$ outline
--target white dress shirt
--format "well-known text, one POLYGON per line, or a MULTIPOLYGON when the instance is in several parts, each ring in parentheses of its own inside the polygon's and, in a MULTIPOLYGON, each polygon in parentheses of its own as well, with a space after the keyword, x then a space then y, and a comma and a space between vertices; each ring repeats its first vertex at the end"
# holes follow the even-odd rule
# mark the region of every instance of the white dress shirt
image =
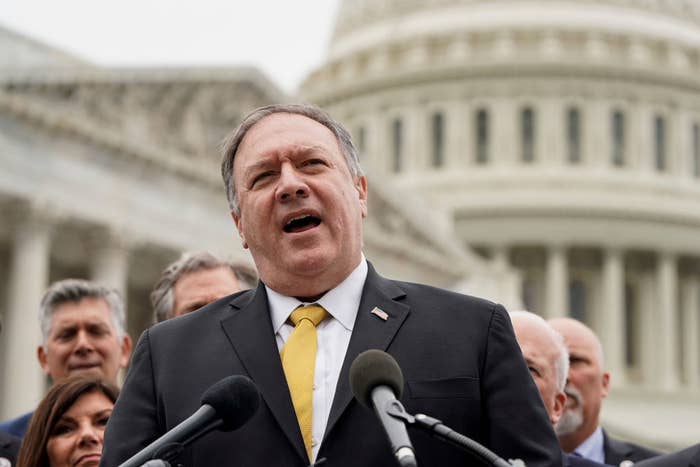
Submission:
MULTIPOLYGON (((317 326, 317 348, 312 399, 312 464, 316 459, 325 431, 342 365, 347 351, 367 274, 368 267, 363 254, 360 263, 346 279, 314 303, 321 305, 330 315, 317 326)), ((299 306, 312 304, 302 302, 295 298, 282 295, 265 286, 278 348, 280 351, 295 326, 287 322, 291 312, 299 306)))
POLYGON ((599 463, 604 464, 604 438, 602 429, 599 425, 596 430, 573 451, 574 453, 578 453, 580 456, 599 463))

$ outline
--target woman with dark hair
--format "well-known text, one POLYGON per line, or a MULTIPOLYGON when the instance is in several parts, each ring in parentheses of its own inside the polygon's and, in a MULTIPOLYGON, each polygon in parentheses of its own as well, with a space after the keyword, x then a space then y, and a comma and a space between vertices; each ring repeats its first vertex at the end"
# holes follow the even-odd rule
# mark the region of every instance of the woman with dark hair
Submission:
POLYGON ((33 414, 21 445, 18 457, 18 467, 79 467, 98 466, 101 457, 104 429, 118 394, 117 388, 93 376, 77 375, 60 381, 50 389, 33 414))

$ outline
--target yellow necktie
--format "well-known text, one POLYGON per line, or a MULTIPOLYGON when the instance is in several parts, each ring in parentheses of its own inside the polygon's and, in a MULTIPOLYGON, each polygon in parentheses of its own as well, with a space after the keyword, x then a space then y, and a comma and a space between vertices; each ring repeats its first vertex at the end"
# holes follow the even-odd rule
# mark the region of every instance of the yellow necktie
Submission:
POLYGON ((312 457, 311 450, 312 426, 312 395, 317 344, 316 327, 327 315, 326 310, 317 304, 296 308, 290 315, 290 320, 295 326, 285 343, 280 353, 283 368, 305 446, 310 461, 312 457))

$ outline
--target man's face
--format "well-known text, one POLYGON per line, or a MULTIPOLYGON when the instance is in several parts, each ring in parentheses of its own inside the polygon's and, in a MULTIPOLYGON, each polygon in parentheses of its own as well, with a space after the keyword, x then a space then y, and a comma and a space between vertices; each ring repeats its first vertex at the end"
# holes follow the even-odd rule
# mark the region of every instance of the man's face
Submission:
POLYGON ((198 309, 218 299, 241 290, 240 283, 229 267, 223 266, 212 269, 199 270, 185 274, 178 279, 173 289, 173 311, 172 316, 178 316, 198 309))
POLYGON ((119 340, 107 304, 103 299, 87 297, 77 302, 66 302, 57 306, 52 316, 45 350, 43 346, 38 347, 38 357, 43 371, 55 381, 79 373, 89 373, 97 375, 109 382, 116 384, 118 371, 127 365, 131 346, 131 339, 126 334, 119 340))
POLYGON ((582 436, 592 433, 598 425, 599 414, 603 399, 607 396, 609 383, 609 374, 602 369, 601 352, 597 339, 592 331, 579 322, 568 318, 552 319, 549 324, 563 336, 570 356, 570 366, 566 390, 568 398, 559 433, 565 435, 575 432, 581 432, 582 436))
POLYGON ((241 143, 234 161, 234 182, 240 206, 240 215, 232 214, 245 248, 250 248, 261 278, 267 286, 282 294, 300 297, 313 297, 321 294, 338 284, 360 263, 362 242, 362 218, 367 215, 365 177, 353 178, 336 139, 330 130, 312 119, 296 114, 278 113, 266 117, 251 128, 241 143))
POLYGON ((566 400, 566 395, 558 389, 557 384, 556 364, 557 356, 556 345, 549 333, 543 328, 546 324, 528 316, 514 316, 512 321, 517 341, 535 383, 538 389, 548 415, 553 426, 556 425, 564 409, 564 404, 566 400))

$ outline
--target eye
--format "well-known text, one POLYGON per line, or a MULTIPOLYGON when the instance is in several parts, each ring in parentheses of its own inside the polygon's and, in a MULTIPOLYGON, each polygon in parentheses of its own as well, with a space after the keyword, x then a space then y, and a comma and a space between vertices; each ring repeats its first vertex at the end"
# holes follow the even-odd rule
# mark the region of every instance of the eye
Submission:
POLYGON ((300 165, 302 167, 310 167, 322 165, 326 165, 325 161, 319 158, 311 158, 303 161, 300 165))
POLYGON ((105 427, 109 419, 109 415, 104 415, 106 416, 99 417, 96 422, 96 425, 98 426, 105 427))
POLYGON ((69 433, 73 430, 73 426, 63 423, 58 423, 54 428, 52 432, 52 436, 59 436, 64 435, 69 433))
POLYGON ((264 171, 254 176, 250 185, 251 188, 264 181, 268 178, 273 175, 273 171, 264 171))
POLYGON ((531 373, 532 374, 537 376, 541 375, 540 374, 536 367, 530 366, 528 368, 531 373))

